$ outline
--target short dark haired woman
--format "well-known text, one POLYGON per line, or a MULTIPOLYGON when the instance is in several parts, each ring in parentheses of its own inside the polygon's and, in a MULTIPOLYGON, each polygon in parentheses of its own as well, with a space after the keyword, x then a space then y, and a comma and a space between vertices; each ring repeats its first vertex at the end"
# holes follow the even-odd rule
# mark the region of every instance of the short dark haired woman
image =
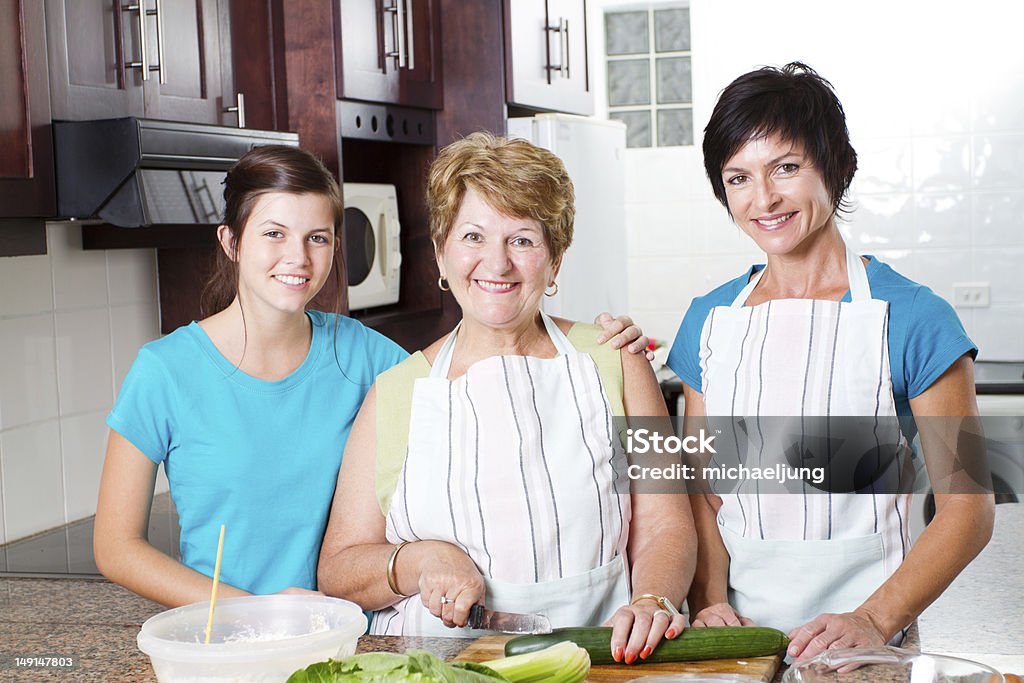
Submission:
MULTIPOLYGON (((977 416, 972 363, 977 350, 949 305, 927 288, 905 278, 875 258, 856 255, 845 244, 836 222, 857 166, 843 110, 830 84, 805 64, 791 63, 782 68, 763 68, 741 75, 723 91, 704 132, 705 167, 715 193, 735 222, 766 255, 767 261, 691 302, 667 362, 682 379, 688 417, 872 416, 895 423, 896 416, 977 416)), ((693 507, 701 551, 689 602, 694 626, 756 623, 787 630, 793 640, 789 654, 803 659, 828 648, 879 645, 900 639, 905 628, 936 598, 988 541, 993 521, 993 496, 948 492, 937 496, 938 514, 912 549, 908 531, 909 495, 898 492, 766 494, 753 481, 720 496, 712 491, 694 496, 693 507)), ((922 446, 932 475, 942 439, 921 430, 922 446)), ((896 451, 905 455, 912 432, 896 433, 896 451)))

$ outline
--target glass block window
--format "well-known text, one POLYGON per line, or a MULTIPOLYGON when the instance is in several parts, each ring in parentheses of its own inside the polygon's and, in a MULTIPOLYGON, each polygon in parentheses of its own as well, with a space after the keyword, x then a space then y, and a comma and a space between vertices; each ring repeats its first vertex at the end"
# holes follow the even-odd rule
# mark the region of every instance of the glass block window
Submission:
POLYGON ((609 119, 625 121, 627 128, 627 147, 641 147, 693 145, 692 93, 690 39, 690 15, 688 6, 662 5, 642 10, 605 11, 605 46, 609 119))

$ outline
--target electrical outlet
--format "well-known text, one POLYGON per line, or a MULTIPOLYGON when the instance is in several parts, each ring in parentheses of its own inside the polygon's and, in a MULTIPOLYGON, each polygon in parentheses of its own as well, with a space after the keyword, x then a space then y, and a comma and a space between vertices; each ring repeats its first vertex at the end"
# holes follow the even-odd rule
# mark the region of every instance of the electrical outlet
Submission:
POLYGON ((977 282, 973 283, 953 283, 953 305, 957 308, 982 308, 990 306, 990 290, 989 283, 985 282, 977 282))

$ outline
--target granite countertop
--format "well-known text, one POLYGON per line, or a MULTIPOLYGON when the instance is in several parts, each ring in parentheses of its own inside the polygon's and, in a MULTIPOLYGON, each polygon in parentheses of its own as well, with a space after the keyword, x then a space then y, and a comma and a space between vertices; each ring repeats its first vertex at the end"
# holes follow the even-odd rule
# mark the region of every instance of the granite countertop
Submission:
MULTIPOLYGON (((63 578, 0 578, 0 681, 156 681, 149 659, 136 648, 136 638, 142 623, 163 608, 103 579, 63 578), (11 656, 73 656, 77 662, 75 670, 37 669, 19 672, 9 667, 11 656)), ((1024 574, 1020 571, 1024 530, 1024 504, 997 505, 996 531, 987 549, 920 619, 920 642, 915 627, 904 646, 931 652, 954 653, 991 664, 1005 671, 1024 670, 1024 588, 1024 574)), ((425 649, 446 658, 453 657, 471 642, 463 639, 378 637, 364 636, 359 640, 359 651, 403 651, 409 648, 425 649)), ((891 683, 861 676, 862 683, 891 683)))
MULTIPOLYGON (((64 578, 60 579, 0 578, 0 681, 110 681, 155 682, 156 678, 147 656, 137 649, 136 638, 143 621, 163 610, 161 606, 138 596, 121 587, 101 579, 64 578), (16 671, 10 665, 13 656, 74 656, 74 670, 40 669, 16 671)), ((359 639, 358 652, 381 651, 403 652, 408 649, 426 650, 446 659, 453 658, 473 641, 459 638, 427 638, 364 636, 359 639)), ((913 629, 907 646, 916 644, 916 633, 913 629)), ((775 683, 781 680, 781 671, 775 676, 775 683)), ((888 683, 869 679, 866 683, 888 683)))
POLYGON ((921 651, 946 654, 979 661, 1005 672, 1024 673, 1024 548, 1024 503, 1007 503, 996 506, 995 522, 992 539, 983 551, 954 581, 950 586, 919 618, 921 651))
MULTIPOLYGON (((157 681, 148 657, 136 647, 136 637, 143 622, 165 608, 106 580, 73 578, 59 579, 0 578, 0 681, 108 681, 148 683, 157 681), (75 667, 69 670, 53 668, 16 671, 11 664, 14 656, 74 657, 75 667)), ((362 636, 358 645, 358 652, 382 651, 403 652, 409 649, 427 650, 445 659, 453 658, 473 641, 459 638, 430 638, 362 636)))
MULTIPOLYGON (((106 580, 71 578, 52 579, 0 578, 0 681, 108 681, 148 683, 157 681, 148 657, 136 647, 136 637, 143 622, 165 608, 106 580), (48 669, 14 670, 11 660, 15 656, 73 657, 76 665, 72 670, 48 669)), ((454 657, 472 641, 454 638, 409 638, 364 636, 359 641, 358 652, 381 651, 403 652, 407 649, 427 650, 447 659, 454 657)))

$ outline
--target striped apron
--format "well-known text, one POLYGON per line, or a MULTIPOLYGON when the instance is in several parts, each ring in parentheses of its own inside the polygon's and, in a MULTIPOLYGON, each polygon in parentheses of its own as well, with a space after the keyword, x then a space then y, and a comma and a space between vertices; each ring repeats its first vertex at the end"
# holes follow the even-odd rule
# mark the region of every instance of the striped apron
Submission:
MULTIPOLYGON (((593 358, 577 351, 549 317, 542 313, 545 327, 559 354, 554 360, 520 356, 495 356, 474 364, 458 379, 447 380, 459 327, 449 336, 434 362, 429 377, 415 380, 406 459, 386 518, 387 542, 442 540, 464 549, 485 579, 485 604, 492 609, 546 614, 554 627, 600 625, 630 598, 625 552, 630 512, 629 496, 615 493, 612 414, 593 358)), ((445 627, 414 595, 374 614, 370 632, 375 634, 474 637, 485 632, 445 627)))
MULTIPOLYGON (((772 300, 750 308, 744 305, 764 271, 754 276, 731 305, 713 308, 702 330, 700 356, 705 413, 709 416, 863 416, 892 417, 896 415, 888 357, 888 302, 872 299, 864 266, 859 256, 847 249, 846 256, 852 302, 794 299, 772 300)), ((805 487, 803 493, 760 493, 755 482, 746 482, 734 492, 723 495, 717 523, 730 556, 729 601, 736 610, 758 624, 789 631, 823 613, 842 613, 854 610, 898 568, 910 546, 908 520, 909 494, 824 493, 805 487)), ((906 452, 906 439, 897 431, 890 441, 906 452)), ((894 419, 884 422, 897 430, 894 419)))

